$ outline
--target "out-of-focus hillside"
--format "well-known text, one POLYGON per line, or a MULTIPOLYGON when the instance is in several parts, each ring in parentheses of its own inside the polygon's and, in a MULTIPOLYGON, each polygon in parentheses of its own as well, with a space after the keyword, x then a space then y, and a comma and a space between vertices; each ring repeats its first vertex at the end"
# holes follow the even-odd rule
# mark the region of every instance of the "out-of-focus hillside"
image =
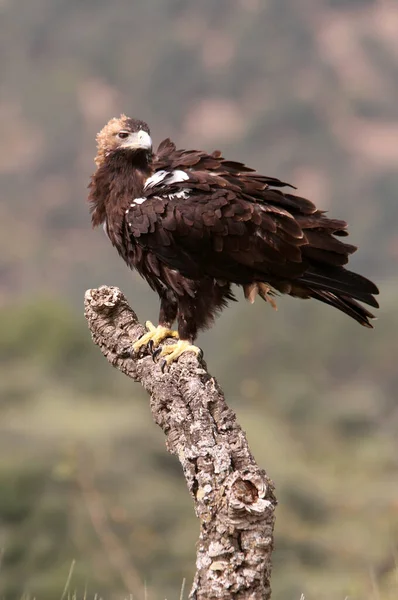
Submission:
POLYGON ((0 351, 0 547, 6 549, 0 573, 0 596, 15 600, 25 591, 43 600, 59 597, 72 559, 77 561, 73 584, 111 598, 122 598, 138 576, 147 582, 152 598, 177 597, 182 578, 192 575, 196 524, 176 461, 167 456, 141 391, 108 368, 91 344, 81 315, 83 290, 104 283, 121 285, 142 319, 156 319, 157 300, 137 276, 129 273, 101 232, 91 231, 85 192, 95 153, 95 134, 109 118, 122 112, 147 120, 157 143, 169 135, 182 147, 220 148, 229 158, 243 160, 266 174, 288 180, 323 208, 350 222, 352 242, 361 247, 352 264, 380 284, 382 309, 374 332, 366 331, 330 309, 313 303, 281 299, 277 314, 264 305, 233 305, 200 340, 212 372, 218 376, 248 433, 257 460, 267 468, 276 483, 279 501, 273 579, 275 600, 334 598, 395 598, 394 561, 398 546, 397 428, 398 424, 397 314, 398 214, 398 6, 395 0, 195 0, 148 0, 144 2, 87 0, 1 0, 0 5, 0 174, 1 178, 0 351), (129 569, 114 560, 92 517, 99 496, 108 514, 107 526, 115 535, 129 569), (78 466, 88 450, 90 477, 78 466))
POLYGON ((0 110, 0 165, 5 203, 2 208, 3 297, 44 287, 66 290, 72 297, 95 275, 104 277, 104 263, 112 268, 114 257, 100 236, 94 236, 88 228, 85 188, 93 163, 95 133, 109 117, 123 111, 147 119, 157 141, 170 134, 181 146, 220 147, 230 156, 240 158, 268 173, 289 179, 326 208, 330 208, 353 223, 355 240, 363 243, 357 263, 380 276, 393 274, 397 263, 396 215, 398 112, 397 98, 398 8, 395 2, 293 0, 226 0, 194 2, 149 0, 143 3, 60 0, 2 1, 0 27, 2 80, 0 110))

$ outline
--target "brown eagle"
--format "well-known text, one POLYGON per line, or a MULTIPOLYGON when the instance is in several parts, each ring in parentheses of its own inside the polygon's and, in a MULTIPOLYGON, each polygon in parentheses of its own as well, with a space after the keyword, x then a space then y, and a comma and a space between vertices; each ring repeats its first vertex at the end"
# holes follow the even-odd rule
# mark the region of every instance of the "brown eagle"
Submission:
POLYGON ((211 154, 194 150, 179 150, 168 138, 159 144, 157 151, 153 153, 149 127, 145 122, 123 116, 111 120, 97 136, 98 150, 95 161, 97 168, 89 184, 93 226, 102 225, 111 242, 129 267, 136 269, 160 298, 159 327, 147 323, 148 332, 134 346, 135 352, 150 342, 156 347, 166 337, 179 338, 176 343, 163 347, 161 354, 168 364, 187 350, 200 352, 193 344, 199 330, 210 326, 216 314, 234 298, 230 285, 237 284, 243 288, 245 297, 252 303, 257 295, 274 306, 274 294, 280 293, 303 299, 312 298, 337 308, 366 327, 372 327, 369 321, 374 316, 358 302, 378 308, 374 295, 379 291, 372 282, 344 268, 356 247, 337 239, 348 235, 345 221, 329 218, 310 201, 289 192, 286 188, 292 187, 280 180, 262 175, 241 163, 224 159, 218 150, 211 154), (178 333, 170 329, 176 318, 178 322, 178 333))

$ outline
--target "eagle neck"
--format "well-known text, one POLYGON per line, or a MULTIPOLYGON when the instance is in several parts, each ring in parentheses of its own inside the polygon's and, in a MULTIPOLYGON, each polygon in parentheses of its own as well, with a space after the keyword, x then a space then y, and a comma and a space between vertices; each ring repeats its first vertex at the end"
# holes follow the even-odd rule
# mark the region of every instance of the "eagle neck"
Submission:
POLYGON ((121 218, 129 204, 136 198, 141 197, 146 179, 153 174, 152 157, 148 152, 117 151, 109 155, 93 176, 90 186, 90 195, 89 199, 92 205, 92 221, 94 227, 106 222, 121 218))
POLYGON ((135 152, 127 151, 118 151, 111 156, 109 162, 109 169, 112 179, 112 187, 117 187, 120 194, 128 194, 131 200, 142 195, 146 179, 153 173, 152 162, 152 156, 146 151, 135 152))

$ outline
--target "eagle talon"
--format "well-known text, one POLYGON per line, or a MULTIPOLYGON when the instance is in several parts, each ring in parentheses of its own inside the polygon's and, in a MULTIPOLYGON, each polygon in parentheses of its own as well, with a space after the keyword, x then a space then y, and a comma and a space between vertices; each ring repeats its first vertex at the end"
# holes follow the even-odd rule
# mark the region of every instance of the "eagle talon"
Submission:
POLYGON ((134 353, 137 353, 146 346, 148 348, 149 352, 153 354, 153 348, 158 347, 161 342, 167 338, 171 337, 174 338, 178 338, 178 334, 177 332, 167 328, 160 325, 156 327, 148 320, 145 325, 149 332, 146 333, 133 344, 133 349, 134 353))
POLYGON ((153 360, 155 361, 157 357, 161 354, 162 350, 162 348, 163 347, 159 346, 157 348, 153 350, 152 355, 153 360))
POLYGON ((189 341, 185 340, 179 340, 174 344, 169 344, 162 347, 159 353, 156 354, 163 357, 159 364, 163 373, 165 368, 165 367, 170 365, 173 362, 177 360, 183 353, 188 352, 193 352, 197 356, 199 360, 203 357, 203 351, 196 346, 192 345, 189 341))

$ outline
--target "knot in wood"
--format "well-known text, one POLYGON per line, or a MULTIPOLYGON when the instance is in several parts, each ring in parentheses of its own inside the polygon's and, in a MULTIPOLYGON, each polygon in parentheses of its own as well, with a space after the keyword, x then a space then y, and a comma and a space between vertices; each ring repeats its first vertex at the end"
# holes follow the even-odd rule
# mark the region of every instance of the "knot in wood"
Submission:
POLYGON ((228 517, 235 526, 241 525, 247 527, 247 522, 253 520, 264 519, 267 509, 272 509, 272 503, 266 499, 268 488, 264 477, 259 470, 247 470, 238 472, 240 471, 231 474, 226 482, 228 510, 228 517))

